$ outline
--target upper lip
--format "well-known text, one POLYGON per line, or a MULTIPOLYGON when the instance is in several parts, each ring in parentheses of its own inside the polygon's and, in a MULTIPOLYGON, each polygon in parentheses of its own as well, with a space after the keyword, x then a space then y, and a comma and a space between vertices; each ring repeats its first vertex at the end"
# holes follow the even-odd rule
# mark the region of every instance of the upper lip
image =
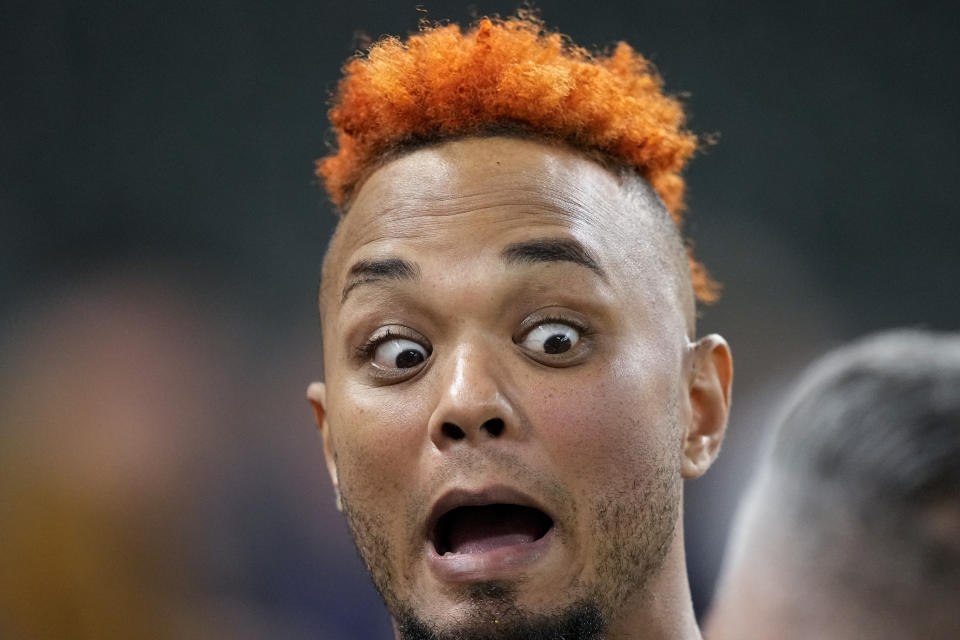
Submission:
POLYGON ((515 488, 504 485, 494 485, 479 489, 455 488, 444 492, 434 503, 429 513, 426 523, 425 534, 426 538, 435 542, 433 539, 439 519, 445 514, 458 507, 471 506, 483 506, 495 504, 510 504, 538 509, 552 519, 551 514, 541 506, 539 502, 527 494, 515 488))

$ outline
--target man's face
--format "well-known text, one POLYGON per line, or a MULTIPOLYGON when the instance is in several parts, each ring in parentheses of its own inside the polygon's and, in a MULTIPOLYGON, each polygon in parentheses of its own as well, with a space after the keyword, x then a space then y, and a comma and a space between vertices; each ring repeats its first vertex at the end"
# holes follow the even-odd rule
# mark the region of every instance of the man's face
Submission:
POLYGON ((552 624, 584 635, 650 589, 666 565, 682 561, 678 529, 685 444, 696 407, 690 404, 697 350, 689 343, 687 322, 652 214, 627 196, 611 172, 572 151, 514 138, 465 139, 413 152, 382 166, 363 184, 339 229, 325 267, 322 297, 326 385, 310 389, 320 412, 329 464, 358 547, 403 634, 418 629, 471 633, 478 637, 518 637, 522 630, 552 624))

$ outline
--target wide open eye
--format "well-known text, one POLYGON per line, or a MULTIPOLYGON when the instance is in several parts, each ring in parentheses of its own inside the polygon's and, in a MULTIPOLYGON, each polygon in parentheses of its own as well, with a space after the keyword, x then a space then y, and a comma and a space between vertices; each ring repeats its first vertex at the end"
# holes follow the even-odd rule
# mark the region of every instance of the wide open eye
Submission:
POLYGON ((414 368, 423 363, 429 355, 428 351, 421 345, 411 340, 402 338, 391 338, 379 343, 374 350, 372 360, 373 364, 379 368, 389 370, 414 368))
POLYGON ((577 345, 581 338, 580 333, 576 328, 566 324, 555 322, 548 322, 535 326, 523 339, 520 344, 527 349, 536 353, 548 355, 557 355, 565 353, 577 345))

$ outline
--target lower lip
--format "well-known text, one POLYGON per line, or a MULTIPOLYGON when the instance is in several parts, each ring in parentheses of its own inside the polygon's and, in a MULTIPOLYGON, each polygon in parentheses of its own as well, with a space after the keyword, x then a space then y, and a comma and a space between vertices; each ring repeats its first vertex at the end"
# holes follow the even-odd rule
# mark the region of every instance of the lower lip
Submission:
POLYGON ((438 554, 432 542, 427 540, 427 562, 435 576, 443 582, 456 583, 465 583, 506 578, 521 570, 527 569, 542 559, 547 553, 554 538, 554 529, 552 526, 545 535, 532 542, 502 547, 481 553, 461 554, 449 553, 442 555, 438 554))

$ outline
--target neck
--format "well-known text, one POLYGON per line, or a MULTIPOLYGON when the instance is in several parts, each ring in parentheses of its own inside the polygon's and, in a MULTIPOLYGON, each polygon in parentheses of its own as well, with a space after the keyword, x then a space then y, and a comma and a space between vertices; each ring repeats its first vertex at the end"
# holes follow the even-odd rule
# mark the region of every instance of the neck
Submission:
MULTIPOLYGON (((800 557, 795 559, 765 549, 758 543, 754 548, 756 556, 732 567, 730 573, 722 578, 711 610, 706 622, 706 635, 711 640, 764 640, 768 638, 783 640, 805 640, 809 638, 870 638, 874 640, 898 640, 902 638, 920 638, 935 639, 960 638, 960 620, 955 612, 956 590, 950 593, 933 592, 899 583, 895 574, 882 586, 856 574, 833 572, 845 559, 799 552, 793 547, 782 545, 800 557)), ((857 551, 841 546, 849 558, 856 556, 857 551)), ((859 563, 866 567, 869 558, 859 563)))
POLYGON ((606 640, 702 640, 695 616, 687 576, 681 515, 678 523, 667 555, 660 570, 645 588, 632 596, 617 619, 611 621, 606 640))

